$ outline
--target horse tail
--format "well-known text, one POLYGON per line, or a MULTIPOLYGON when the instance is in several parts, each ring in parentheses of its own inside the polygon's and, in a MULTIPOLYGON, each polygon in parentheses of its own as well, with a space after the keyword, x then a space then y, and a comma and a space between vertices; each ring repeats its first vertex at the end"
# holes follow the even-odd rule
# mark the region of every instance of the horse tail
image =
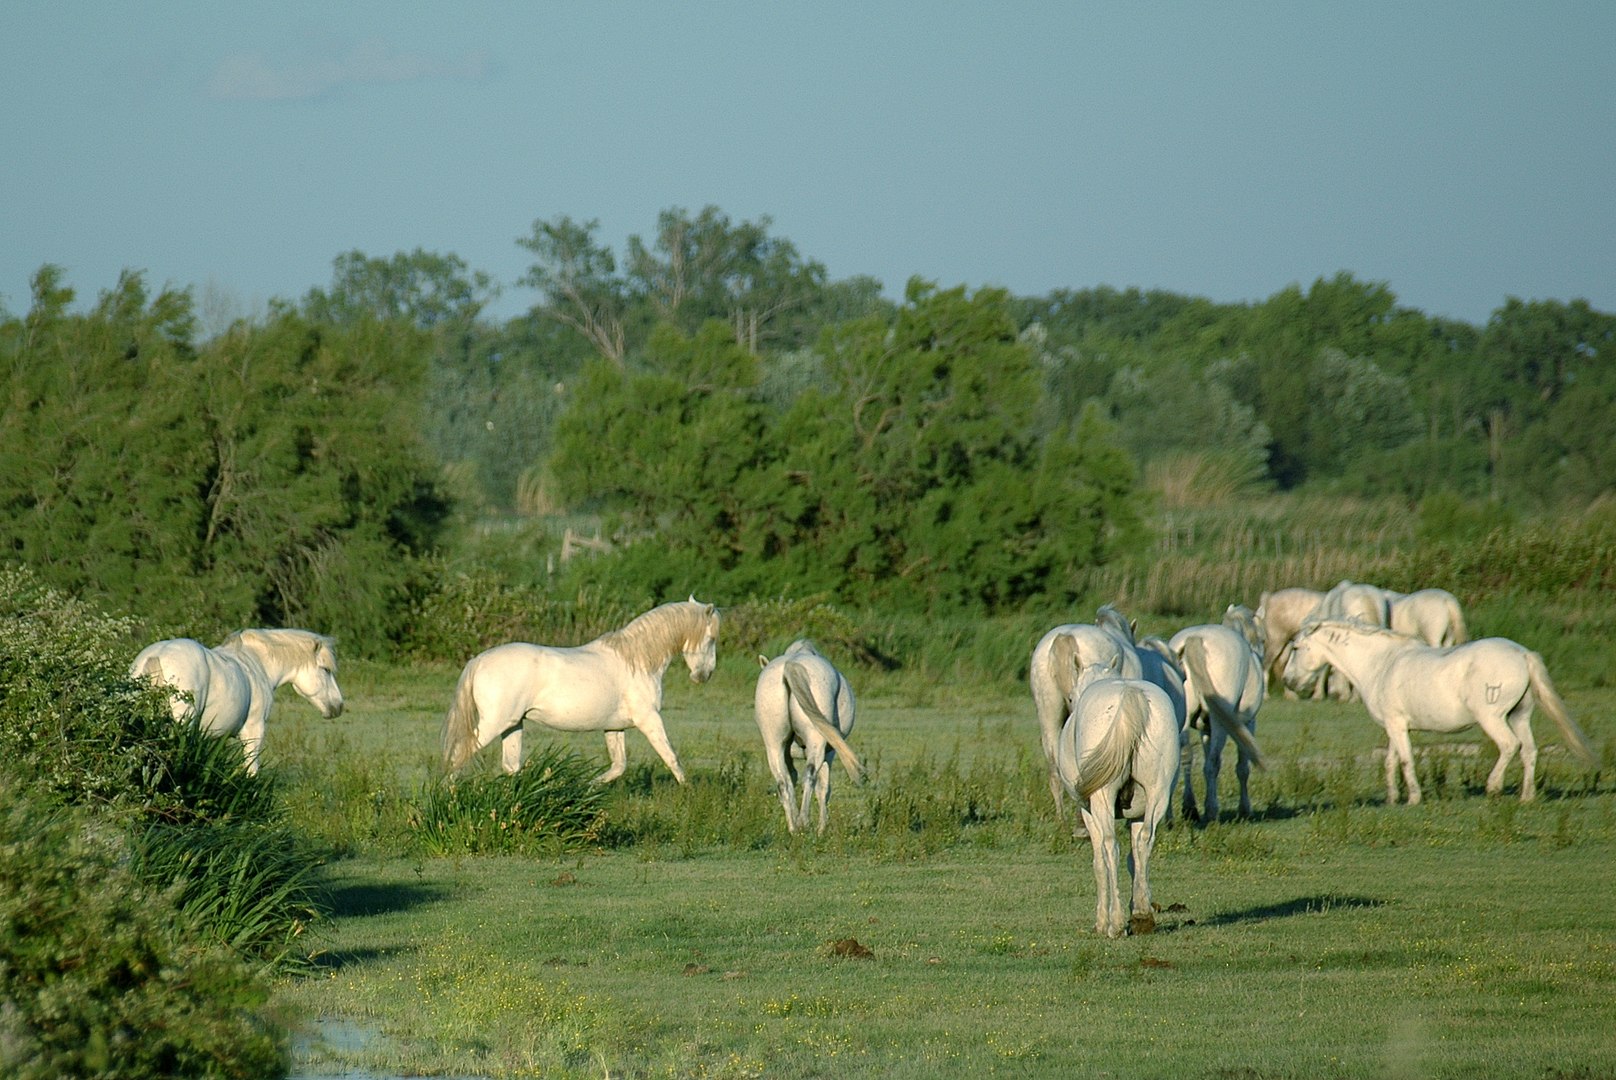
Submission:
POLYGON ((1099 742, 1082 755, 1077 767, 1074 787, 1082 798, 1087 799, 1096 791, 1115 783, 1129 772, 1136 748, 1144 733, 1148 719, 1148 704, 1143 692, 1132 686, 1124 686, 1119 696, 1117 712, 1099 742))
POLYGON ((1449 622, 1451 641, 1443 643, 1456 646, 1467 643, 1469 639, 1468 632, 1462 609, 1456 598, 1449 600, 1449 622))
POLYGON ((783 667, 784 678, 791 695, 801 706, 813 727, 836 751, 846 770, 855 782, 862 782, 863 776, 862 764, 839 730, 826 717, 816 701, 805 668, 799 663, 789 660, 783 667))
POLYGON ((1547 713, 1555 720, 1566 743, 1589 767, 1598 763, 1591 741, 1572 717, 1566 704, 1557 691, 1549 677, 1546 667, 1540 655, 1527 649, 1525 653, 1532 691, 1547 713))
POLYGON ((1184 645, 1183 656, 1186 668, 1195 684, 1197 697, 1204 702, 1212 720, 1220 726, 1254 765, 1261 769, 1266 767, 1261 751, 1251 733, 1241 721, 1229 703, 1220 695, 1212 692, 1212 684, 1206 662, 1205 642, 1197 636, 1190 636, 1184 645))
POLYGON ((465 666, 457 683, 445 721, 443 736, 443 763, 447 772, 456 772, 469 761, 478 748, 477 743, 478 718, 473 685, 476 659, 465 666))

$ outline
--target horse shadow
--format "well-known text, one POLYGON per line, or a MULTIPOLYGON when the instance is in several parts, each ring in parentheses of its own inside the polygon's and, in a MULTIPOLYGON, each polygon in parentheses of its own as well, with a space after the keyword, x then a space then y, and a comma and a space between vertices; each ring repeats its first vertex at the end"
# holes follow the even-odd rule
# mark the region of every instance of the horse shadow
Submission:
POLYGON ((1323 893, 1239 910, 1219 913, 1200 921, 1201 926, 1224 926, 1247 922, 1258 922, 1310 914, 1325 914, 1339 910, 1358 910, 1379 908, 1391 902, 1373 897, 1332 893, 1323 893))
POLYGON ((450 887, 434 884, 398 882, 382 884, 368 883, 341 886, 330 890, 327 895, 328 910, 333 918, 361 918, 402 912, 450 898, 454 894, 450 887))

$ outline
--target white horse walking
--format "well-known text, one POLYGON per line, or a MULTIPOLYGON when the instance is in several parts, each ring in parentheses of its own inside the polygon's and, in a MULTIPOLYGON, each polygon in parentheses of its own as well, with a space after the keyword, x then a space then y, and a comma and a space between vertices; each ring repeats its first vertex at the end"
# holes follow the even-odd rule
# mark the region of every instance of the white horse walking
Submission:
POLYGON ((763 740, 766 757, 791 833, 807 825, 811 798, 818 803, 818 833, 823 834, 827 826, 831 762, 839 758, 855 782, 861 778, 862 767, 857 756, 845 740, 855 721, 856 705, 852 688, 841 672, 808 641, 798 639, 778 658, 758 657, 762 669, 755 690, 755 717, 763 740), (793 745, 803 747, 804 768, 800 808, 795 805, 795 767, 792 756, 793 745))
POLYGON ((1056 755, 1059 779, 1080 803, 1082 819, 1091 841, 1097 896, 1096 932, 1116 938, 1131 928, 1136 933, 1148 933, 1156 928, 1149 884, 1149 867, 1156 833, 1170 806, 1179 759, 1180 728, 1165 690, 1142 679, 1103 677, 1085 679, 1075 706, 1060 733, 1056 755), (1125 919, 1120 890, 1120 853, 1114 823, 1119 817, 1129 823, 1132 884, 1131 919, 1125 919))
POLYGON ((636 727, 645 737, 681 784, 687 780, 667 737, 661 712, 663 676, 673 657, 682 655, 694 682, 705 682, 714 671, 720 615, 715 606, 692 599, 664 604, 641 615, 623 627, 578 647, 556 647, 517 642, 496 646, 472 658, 462 671, 444 724, 443 757, 447 770, 456 771, 482 748, 500 739, 502 770, 512 774, 521 767, 523 723, 533 721, 561 731, 604 731, 611 766, 595 779, 602 783, 617 779, 626 768, 625 730, 636 727))
POLYGON ((289 683, 328 719, 341 714, 344 701, 335 677, 337 662, 332 638, 301 629, 243 629, 232 634, 215 649, 189 638, 169 639, 150 644, 136 656, 130 667, 131 677, 167 687, 172 695, 170 704, 175 720, 195 720, 203 730, 218 736, 238 736, 243 745, 247 772, 256 774, 267 719, 277 687, 289 683))
POLYGON ((1455 732, 1476 724, 1496 743, 1500 755, 1485 784, 1489 796, 1502 791, 1504 772, 1518 750, 1523 766, 1521 801, 1535 798, 1536 747, 1530 724, 1534 703, 1541 703, 1574 753, 1590 765, 1595 762, 1593 749, 1556 690, 1539 655, 1508 638, 1487 638, 1451 648, 1434 648, 1395 632, 1348 621, 1326 621, 1309 624, 1296 637, 1286 677, 1304 681, 1327 664, 1340 668, 1359 686, 1371 718, 1385 729, 1389 741, 1385 767, 1388 804, 1398 802, 1397 774, 1400 766, 1409 804, 1418 804, 1421 794, 1414 768, 1409 730, 1455 732))
POLYGON ((1262 756, 1255 740, 1256 716, 1265 698, 1266 678, 1261 657, 1247 635, 1248 625, 1243 608, 1227 611, 1224 624, 1206 624, 1183 628, 1168 641, 1168 649, 1177 657, 1184 676, 1187 739, 1184 753, 1183 804, 1185 817, 1194 821, 1197 816, 1190 765, 1191 747, 1197 736, 1203 748, 1204 801, 1205 821, 1216 822, 1220 811, 1218 786, 1223 750, 1231 737, 1237 745, 1236 773, 1240 786, 1239 812, 1242 817, 1250 817, 1249 776, 1253 766, 1262 767, 1262 756))
POLYGON ((1030 658, 1028 678, 1040 729, 1041 744, 1048 766, 1049 784, 1057 815, 1063 815, 1063 786, 1056 764, 1057 742, 1075 697, 1078 676, 1089 668, 1108 670, 1126 677, 1139 678, 1142 672, 1137 650, 1127 646, 1114 635, 1093 624, 1063 624, 1050 629, 1034 647, 1030 658))

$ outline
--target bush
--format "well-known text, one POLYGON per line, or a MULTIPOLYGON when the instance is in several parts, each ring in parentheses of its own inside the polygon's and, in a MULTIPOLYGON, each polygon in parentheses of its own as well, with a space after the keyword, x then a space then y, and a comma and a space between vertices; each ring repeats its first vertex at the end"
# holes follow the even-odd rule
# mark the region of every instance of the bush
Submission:
POLYGON ((580 755, 549 747, 530 756, 520 771, 510 774, 435 777, 425 788, 409 818, 418 851, 431 855, 549 852, 587 847, 600 841, 604 787, 593 782, 594 766, 580 755))
POLYGON ((294 946, 317 912, 313 876, 322 860, 311 844, 283 825, 284 814, 268 774, 247 774, 239 740, 214 738, 192 725, 174 723, 165 695, 127 677, 131 622, 106 616, 43 585, 25 570, 0 573, 0 771, 0 782, 45 803, 75 805, 99 812, 108 831, 123 830, 130 838, 130 870, 156 890, 169 892, 203 939, 238 946, 246 957, 282 964, 295 962, 294 946))
POLYGON ((285 1075, 289 1062, 289 1048, 260 1015, 269 990, 256 972, 230 951, 198 944, 169 896, 153 891, 121 864, 120 838, 80 810, 48 809, 0 786, 0 962, 0 1074, 18 1080, 52 1080, 66 1076, 129 1077, 233 1077, 285 1075))

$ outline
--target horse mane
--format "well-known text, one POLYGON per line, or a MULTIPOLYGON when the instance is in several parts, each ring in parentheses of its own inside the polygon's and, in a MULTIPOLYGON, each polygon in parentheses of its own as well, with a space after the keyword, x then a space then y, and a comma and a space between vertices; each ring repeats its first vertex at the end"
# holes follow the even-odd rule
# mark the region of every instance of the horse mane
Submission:
POLYGON ((700 639, 710 623, 716 624, 720 617, 716 607, 692 599, 665 603, 642 614, 621 628, 602 635, 597 643, 613 648, 630 666, 644 670, 655 670, 677 653, 700 639))
POLYGON ((1103 629, 1107 628, 1108 623, 1114 624, 1117 633, 1131 643, 1135 642, 1135 630, 1132 623, 1117 609, 1112 605, 1108 603, 1097 608, 1095 624, 1103 629))
POLYGON ((234 631, 217 648, 239 651, 243 648, 246 634, 253 635, 259 649, 282 665, 294 668, 305 666, 316 652, 314 645, 329 658, 332 671, 336 666, 335 640, 329 636, 306 630, 285 628, 269 629, 256 628, 234 631))

